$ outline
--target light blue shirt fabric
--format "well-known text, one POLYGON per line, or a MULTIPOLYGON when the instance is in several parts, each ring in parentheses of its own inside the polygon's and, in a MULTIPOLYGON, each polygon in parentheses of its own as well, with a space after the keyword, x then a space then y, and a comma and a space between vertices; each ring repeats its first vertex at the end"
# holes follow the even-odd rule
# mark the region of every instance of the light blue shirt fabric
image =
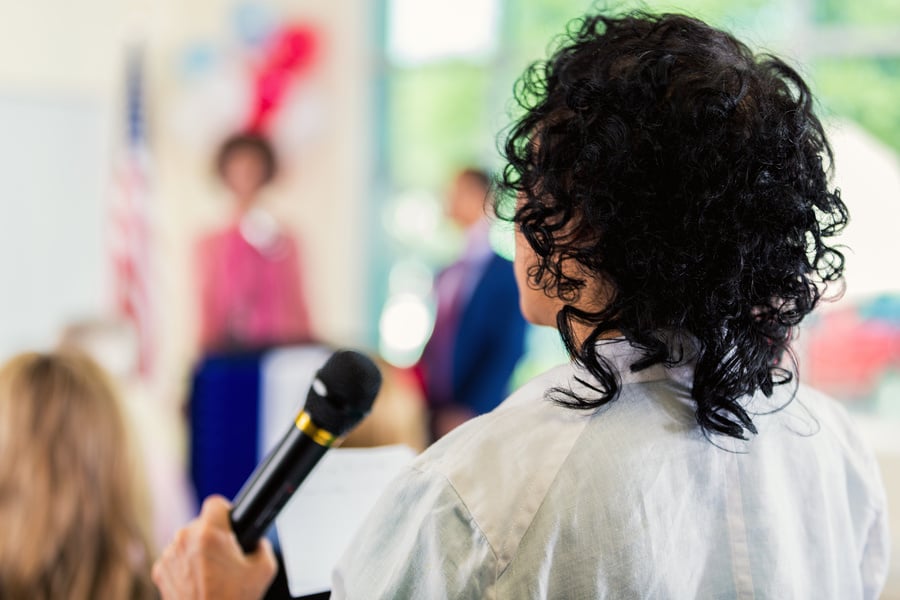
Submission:
MULTIPOLYGON (((548 389, 559 385, 587 392, 575 377, 590 380, 590 375, 572 364, 556 368, 528 383, 492 412, 460 427, 421 455, 380 500, 335 571, 332 598, 371 599, 393 598, 584 599, 802 598, 831 599, 877 598, 886 578, 889 552, 885 494, 876 462, 840 405, 803 386, 785 410, 753 418, 760 432, 747 443, 719 436, 708 441, 696 426, 690 394, 692 365, 668 369, 658 365, 634 374, 628 370, 636 355, 625 341, 598 345, 598 351, 618 369, 623 386, 619 399, 592 414, 561 407, 544 398, 548 389)), ((756 397, 748 406, 755 413, 765 413, 789 400, 793 385, 779 386, 773 398, 756 397)))

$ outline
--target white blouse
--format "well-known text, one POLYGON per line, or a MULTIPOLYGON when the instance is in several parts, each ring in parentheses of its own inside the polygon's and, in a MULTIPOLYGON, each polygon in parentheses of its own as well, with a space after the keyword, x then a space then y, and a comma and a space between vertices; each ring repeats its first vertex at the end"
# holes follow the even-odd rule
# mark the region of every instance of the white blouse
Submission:
POLYGON ((574 365, 559 366, 528 383, 495 410, 460 427, 422 454, 379 501, 335 571, 332 598, 370 599, 405 598, 589 599, 798 598, 836 599, 877 598, 887 576, 889 549, 885 494, 876 462, 840 405, 803 385, 785 410, 762 415, 790 399, 792 384, 777 387, 773 398, 757 396, 747 405, 760 432, 748 442, 717 436, 707 441, 697 426, 690 396, 692 365, 668 369, 659 365, 632 374, 635 352, 624 340, 599 344, 598 352, 620 371, 621 397, 598 411, 584 412, 558 406, 544 397, 548 389, 561 385, 588 393, 575 377, 591 381, 591 375, 574 365))

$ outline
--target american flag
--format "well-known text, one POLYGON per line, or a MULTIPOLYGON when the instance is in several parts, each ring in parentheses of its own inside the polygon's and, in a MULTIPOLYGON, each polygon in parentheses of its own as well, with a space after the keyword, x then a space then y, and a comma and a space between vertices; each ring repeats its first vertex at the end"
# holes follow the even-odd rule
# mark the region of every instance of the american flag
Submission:
POLYGON ((113 196, 110 208, 110 254, 112 259, 116 310, 119 315, 131 322, 137 335, 139 368, 141 376, 149 378, 153 371, 156 343, 155 306, 153 302, 152 257, 151 163, 147 137, 144 95, 144 56, 141 48, 134 48, 127 55, 125 113, 123 134, 120 139, 114 166, 113 196))

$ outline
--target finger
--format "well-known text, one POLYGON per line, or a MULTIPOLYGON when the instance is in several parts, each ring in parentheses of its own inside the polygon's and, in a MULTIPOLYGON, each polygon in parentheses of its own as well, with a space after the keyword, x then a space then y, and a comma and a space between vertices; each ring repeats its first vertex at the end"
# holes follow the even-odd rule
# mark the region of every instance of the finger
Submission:
POLYGON ((256 549, 250 555, 246 555, 245 558, 252 566, 255 572, 259 573, 262 579, 263 575, 266 581, 271 582, 274 578, 278 569, 278 564, 271 544, 268 539, 264 538, 259 541, 256 549))
POLYGON ((159 592, 161 600, 174 600, 176 597, 171 582, 166 574, 161 570, 154 567, 152 574, 152 579, 159 592))
POLYGON ((151 579, 158 588, 162 588, 163 572, 163 568, 159 559, 153 563, 151 574, 151 579))
POLYGON ((218 495, 211 495, 204 500, 199 519, 205 523, 219 529, 231 530, 230 512, 231 508, 231 503, 223 497, 218 495))
POLYGON ((153 566, 151 577, 158 589, 162 600, 177 600, 178 598, 176 585, 170 567, 172 553, 167 550, 156 562, 153 566))
POLYGON ((262 538, 258 543, 257 547, 247 558, 251 564, 263 566, 274 575, 277 570, 277 562, 274 551, 270 542, 267 538, 262 538))
POLYGON ((196 527, 196 521, 193 521, 186 526, 178 530, 173 537, 172 541, 166 549, 170 555, 174 555, 175 553, 182 552, 187 546, 190 533, 192 527, 196 527))

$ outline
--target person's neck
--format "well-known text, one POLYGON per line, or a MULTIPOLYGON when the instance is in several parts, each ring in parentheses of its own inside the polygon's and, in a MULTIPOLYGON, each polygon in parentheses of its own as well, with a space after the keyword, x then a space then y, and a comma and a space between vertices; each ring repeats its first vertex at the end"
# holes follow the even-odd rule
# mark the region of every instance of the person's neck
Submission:
POLYGON ((241 218, 253 209, 259 205, 258 196, 254 194, 244 195, 238 195, 236 194, 232 196, 234 197, 235 214, 237 218, 241 218))
MULTIPOLYGON (((581 312, 588 314, 597 314, 606 308, 610 299, 608 288, 595 280, 587 282, 586 288, 582 290, 579 301, 571 306, 581 312)), ((579 347, 592 335, 596 327, 596 323, 587 323, 573 317, 570 321, 571 332, 579 347)), ((600 334, 597 340, 605 340, 623 337, 622 332, 617 329, 613 329, 600 334)), ((560 310, 564 305, 560 300, 560 310)))
MULTIPOLYGON (((570 325, 572 334, 578 346, 581 347, 591 334, 593 333, 595 326, 583 323, 579 321, 575 321, 570 325)), ((623 337, 621 331, 617 330, 610 330, 604 332, 598 337, 598 341, 619 338, 623 337)))

